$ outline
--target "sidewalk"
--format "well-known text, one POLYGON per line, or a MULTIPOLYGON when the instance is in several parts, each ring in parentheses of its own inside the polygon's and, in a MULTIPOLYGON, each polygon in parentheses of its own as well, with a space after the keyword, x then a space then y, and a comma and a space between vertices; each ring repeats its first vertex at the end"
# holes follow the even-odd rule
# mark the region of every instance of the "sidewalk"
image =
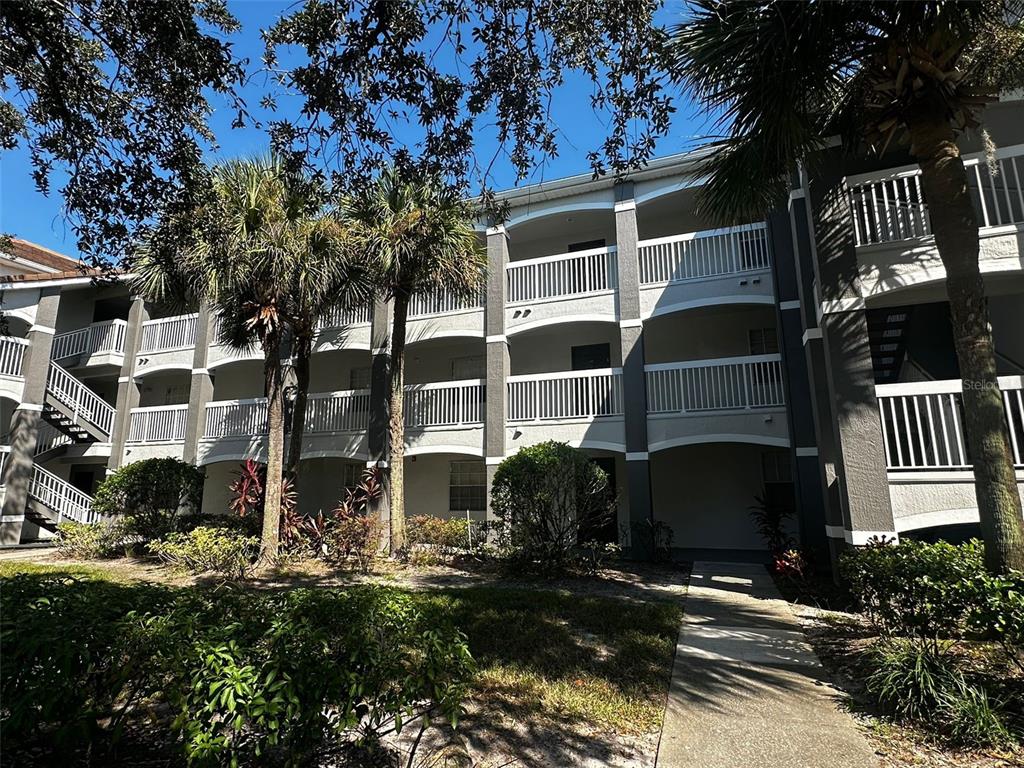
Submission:
POLYGON ((837 696, 815 655, 804 640, 799 625, 763 567, 746 564, 696 562, 692 572, 684 622, 680 631, 656 767, 661 768, 826 768, 866 768, 879 766, 878 758, 850 715, 837 708, 837 696))

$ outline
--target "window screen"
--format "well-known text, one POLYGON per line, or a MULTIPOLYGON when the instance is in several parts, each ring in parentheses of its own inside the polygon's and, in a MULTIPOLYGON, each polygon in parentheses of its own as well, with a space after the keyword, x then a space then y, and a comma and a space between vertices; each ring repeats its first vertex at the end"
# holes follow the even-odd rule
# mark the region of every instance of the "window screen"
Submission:
POLYGON ((763 328, 759 329, 753 329, 748 332, 750 355, 770 354, 774 354, 779 352, 776 329, 772 328, 763 328))
POLYGON ((350 389, 354 390, 369 389, 371 386, 371 368, 368 366, 362 367, 352 368, 350 372, 350 389))

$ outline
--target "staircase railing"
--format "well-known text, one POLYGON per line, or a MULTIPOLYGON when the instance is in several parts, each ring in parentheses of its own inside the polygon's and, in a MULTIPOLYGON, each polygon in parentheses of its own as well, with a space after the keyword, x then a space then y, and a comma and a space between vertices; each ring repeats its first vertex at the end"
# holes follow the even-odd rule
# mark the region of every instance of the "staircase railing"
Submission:
POLYGON ((101 518, 92 508, 93 499, 67 482, 36 464, 28 491, 29 496, 57 513, 57 524, 67 519, 82 523, 92 523, 99 522, 101 518))
POLYGON ((74 418, 81 418, 94 425, 109 437, 112 430, 115 410, 82 382, 55 363, 51 362, 47 382, 47 392, 73 411, 74 418))

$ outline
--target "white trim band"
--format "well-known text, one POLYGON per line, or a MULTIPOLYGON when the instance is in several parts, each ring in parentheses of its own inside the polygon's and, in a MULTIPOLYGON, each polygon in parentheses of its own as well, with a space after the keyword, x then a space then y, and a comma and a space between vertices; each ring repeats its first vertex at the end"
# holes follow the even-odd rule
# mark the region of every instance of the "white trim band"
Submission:
POLYGON ((797 457, 817 457, 819 453, 817 446, 811 446, 809 447, 796 447, 795 452, 797 457))
POLYGON ((486 230, 486 235, 488 236, 501 234, 507 236, 507 228, 503 225, 498 225, 500 226, 488 227, 486 230))
POLYGON ((830 525, 826 524, 825 527, 827 538, 845 539, 845 529, 841 526, 830 525))
POLYGON ((0 515, 0 523, 5 523, 24 522, 26 519, 25 515, 0 515))
POLYGON ((802 343, 805 347, 811 339, 815 339, 819 340, 822 339, 822 331, 820 327, 810 328, 805 330, 802 336, 802 343))
POLYGON ((209 375, 210 372, 208 368, 203 367, 201 368, 194 368, 190 371, 192 375, 209 375))
POLYGON ((780 302, 779 305, 780 310, 786 311, 789 310, 800 309, 801 305, 799 298, 794 300, 791 300, 780 302))
POLYGON ((34 324, 29 327, 28 332, 34 332, 32 331, 53 335, 57 334, 55 328, 37 324, 34 324))
POLYGON ((32 411, 41 413, 43 410, 43 406, 38 404, 22 403, 17 406, 16 410, 32 411))
POLYGON ((388 467, 388 462, 382 459, 380 460, 367 460, 365 463, 367 469, 378 468, 384 469, 388 467))
POLYGON ((129 376, 119 376, 116 383, 120 384, 127 383, 133 380, 133 377, 129 376))
POLYGON ((492 343, 507 343, 508 339, 506 334, 497 334, 495 335, 489 335, 485 337, 485 343, 489 344, 492 343))
POLYGON ((854 311, 866 309, 866 303, 864 297, 851 297, 821 302, 821 314, 833 314, 843 312, 854 311))
POLYGON ((636 203, 635 198, 614 203, 614 212, 617 213, 636 210, 636 203))
POLYGON ((639 318, 634 319, 620 320, 619 325, 620 329, 622 329, 638 327, 643 328, 643 320, 639 318))
POLYGON ((791 201, 805 198, 806 194, 803 188, 800 188, 791 190, 789 194, 789 198, 791 201))
POLYGON ((893 530, 887 531, 861 531, 844 531, 844 537, 847 543, 857 546, 865 546, 871 538, 883 538, 887 540, 893 540, 898 543, 899 537, 897 532, 893 530))
POLYGON ((485 459, 485 465, 490 466, 494 466, 499 464, 505 460, 506 456, 486 456, 485 459))
POLYGON ((643 451, 639 452, 625 452, 625 461, 645 461, 649 460, 649 452, 643 451))

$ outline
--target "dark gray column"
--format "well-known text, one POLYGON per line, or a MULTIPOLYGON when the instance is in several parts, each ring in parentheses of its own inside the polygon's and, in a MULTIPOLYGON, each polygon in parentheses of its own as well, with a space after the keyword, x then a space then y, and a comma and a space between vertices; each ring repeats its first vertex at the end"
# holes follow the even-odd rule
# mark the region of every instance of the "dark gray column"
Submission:
POLYGON ((139 406, 140 388, 135 376, 138 353, 141 343, 143 324, 150 317, 144 301, 141 297, 132 297, 125 337, 124 358, 118 380, 118 387, 114 420, 111 436, 111 452, 107 467, 108 474, 121 466, 124 460, 124 452, 130 428, 131 410, 139 406))
POLYGON ((388 455, 389 436, 388 419, 388 378, 390 367, 390 338, 392 319, 392 303, 378 300, 374 303, 371 321, 371 392, 367 466, 375 466, 380 462, 385 462, 388 455))
POLYGON ((839 498, 842 510, 843 535, 845 542, 859 545, 875 534, 895 535, 884 455, 883 440, 876 398, 864 300, 861 296, 849 195, 838 158, 833 157, 822 164, 823 172, 809 180, 809 202, 814 231, 815 268, 821 305, 820 325, 836 452, 839 498))
POLYGON ((205 431, 206 407, 213 397, 213 378, 207 367, 210 347, 215 343, 215 316, 209 307, 204 304, 199 309, 196 327, 196 335, 190 383, 188 413, 186 419, 183 460, 193 464, 197 462, 199 443, 205 431))
POLYGON ((818 322, 819 305, 816 295, 816 255, 812 219, 807 200, 807 176, 802 171, 795 180, 789 201, 790 226, 793 242, 803 325, 802 342, 810 392, 810 405, 814 421, 816 447, 814 451, 797 446, 798 461, 816 463, 825 514, 824 527, 832 565, 845 545, 840 482, 837 467, 837 442, 835 437, 822 334, 818 322))
POLYGON ((790 456, 801 544, 820 564, 830 561, 826 533, 826 516, 824 495, 818 463, 818 446, 812 398, 813 387, 803 347, 804 328, 798 262, 800 256, 795 243, 789 214, 785 212, 772 212, 767 221, 772 253, 774 286, 777 303, 777 323, 786 389, 787 412, 790 441, 790 456))
POLYGON ((507 380, 510 370, 510 360, 508 342, 505 332, 506 279, 505 270, 509 258, 507 233, 503 225, 487 229, 487 248, 488 262, 487 293, 485 311, 485 329, 486 349, 485 426, 484 431, 487 486, 487 519, 494 519, 491 507, 491 486, 496 468, 506 455, 506 416, 507 380))
POLYGON ((635 202, 633 198, 633 184, 626 183, 616 186, 615 220, 616 224, 618 309, 623 380, 624 414, 626 453, 626 492, 629 504, 630 542, 634 544, 632 551, 635 556, 644 557, 652 554, 639 549, 642 540, 632 541, 635 527, 653 519, 653 514, 647 431, 647 413, 643 324, 640 314, 639 269, 637 253, 638 231, 635 202))
POLYGON ((36 311, 35 320, 27 335, 28 344, 24 352, 22 371, 24 382, 20 406, 14 411, 10 428, 11 447, 4 468, 4 482, 6 487, 0 524, 0 544, 19 544, 22 537, 28 491, 34 472, 34 456, 38 438, 38 427, 41 417, 51 357, 51 352, 60 300, 60 287, 42 289, 36 311))

